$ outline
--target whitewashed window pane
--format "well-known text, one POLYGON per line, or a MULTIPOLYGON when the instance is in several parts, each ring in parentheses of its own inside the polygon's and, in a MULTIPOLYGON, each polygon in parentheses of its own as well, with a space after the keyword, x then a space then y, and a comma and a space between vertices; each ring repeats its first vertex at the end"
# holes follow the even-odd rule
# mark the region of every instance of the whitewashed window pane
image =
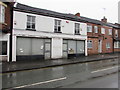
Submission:
POLYGON ((1 5, 0 6, 0 22, 4 23, 5 21, 5 7, 1 5))
POLYGON ((98 33, 98 27, 96 26, 94 26, 94 32, 97 33, 98 33))
POLYGON ((27 19, 27 29, 35 29, 35 16, 29 16, 28 14, 27 19))
POLYGON ((109 29, 109 35, 112 35, 112 29, 109 29))
POLYGON ((105 28, 101 28, 101 33, 104 34, 105 34, 105 28))
POLYGON ((90 40, 88 40, 87 43, 88 48, 92 48, 92 41, 90 40))
POLYGON ((92 32, 92 27, 93 26, 89 25, 87 27, 87 32, 92 32))

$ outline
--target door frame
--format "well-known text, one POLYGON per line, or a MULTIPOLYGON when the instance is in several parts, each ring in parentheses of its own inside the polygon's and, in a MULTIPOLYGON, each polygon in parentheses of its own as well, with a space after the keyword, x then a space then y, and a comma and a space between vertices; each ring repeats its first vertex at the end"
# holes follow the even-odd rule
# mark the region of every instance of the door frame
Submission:
MULTIPOLYGON (((62 43, 62 45, 66 44, 67 46, 67 51, 63 50, 63 49, 62 47, 62 52, 65 53, 63 52, 67 52, 67 57, 66 58, 69 58, 68 57, 68 40, 66 39, 62 39, 64 40, 62 41, 66 40, 67 42, 67 43, 62 42, 64 43, 62 43)), ((62 55, 63 59, 64 58, 66 57, 64 57, 63 58, 63 54, 62 55)))
POLYGON ((49 54, 50 52, 50 58, 48 59, 51 59, 51 55, 52 45, 51 46, 52 43, 51 42, 52 40, 49 38, 44 39, 44 59, 47 60, 45 56, 46 52, 45 44, 46 46, 46 44, 50 44, 50 49, 49 54), (45 42, 45 41, 47 39, 51 40, 50 41, 50 42, 45 42))

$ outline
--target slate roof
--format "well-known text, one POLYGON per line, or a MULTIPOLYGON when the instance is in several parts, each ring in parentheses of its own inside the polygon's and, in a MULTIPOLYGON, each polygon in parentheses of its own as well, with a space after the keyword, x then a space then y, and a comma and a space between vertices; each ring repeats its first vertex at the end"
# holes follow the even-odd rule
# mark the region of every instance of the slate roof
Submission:
POLYGON ((92 23, 100 25, 104 25, 116 28, 120 28, 120 26, 110 23, 105 23, 98 20, 85 17, 81 16, 79 17, 72 14, 61 13, 49 10, 38 8, 33 7, 26 5, 18 3, 17 4, 15 8, 14 6, 14 10, 19 10, 25 12, 30 12, 30 13, 43 15, 52 17, 64 19, 75 21, 88 23, 92 23))

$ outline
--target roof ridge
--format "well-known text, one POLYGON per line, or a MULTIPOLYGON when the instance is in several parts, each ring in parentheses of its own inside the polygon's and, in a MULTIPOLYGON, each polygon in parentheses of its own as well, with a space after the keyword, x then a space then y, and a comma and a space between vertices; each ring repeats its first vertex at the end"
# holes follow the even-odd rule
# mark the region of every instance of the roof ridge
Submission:
POLYGON ((48 16, 59 18, 62 18, 76 21, 81 22, 88 23, 92 23, 100 25, 104 25, 112 27, 115 26, 115 27, 117 26, 112 23, 112 26, 109 22, 105 23, 99 20, 86 17, 82 16, 79 17, 74 15, 75 14, 67 13, 69 14, 65 13, 62 13, 50 10, 40 8, 34 7, 27 5, 19 3, 18 2, 15 8, 14 6, 14 8, 23 10, 35 12, 35 13, 38 12, 36 13, 41 13, 45 14, 43 15, 48 14, 48 16))

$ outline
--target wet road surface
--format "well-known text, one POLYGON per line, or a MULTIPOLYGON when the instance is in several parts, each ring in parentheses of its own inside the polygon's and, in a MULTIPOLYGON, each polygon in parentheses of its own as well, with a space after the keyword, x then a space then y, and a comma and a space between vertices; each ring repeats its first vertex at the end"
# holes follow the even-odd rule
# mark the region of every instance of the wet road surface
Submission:
POLYGON ((60 87, 63 88, 118 88, 118 73, 114 73, 116 74, 112 74, 101 77, 96 78, 87 80, 82 82, 76 82, 76 83, 64 86, 60 87))
POLYGON ((103 61, 93 62, 78 64, 67 65, 55 67, 46 68, 42 69, 28 70, 19 72, 15 72, 7 73, 1 75, 2 77, 2 83, 3 89, 8 89, 25 88, 58 88, 64 86, 69 86, 71 84, 75 85, 74 84, 74 83, 82 81, 85 81, 91 78, 93 78, 105 75, 110 73, 117 72, 118 70, 118 60, 114 59, 115 60, 111 59, 113 60, 107 60, 103 61))

